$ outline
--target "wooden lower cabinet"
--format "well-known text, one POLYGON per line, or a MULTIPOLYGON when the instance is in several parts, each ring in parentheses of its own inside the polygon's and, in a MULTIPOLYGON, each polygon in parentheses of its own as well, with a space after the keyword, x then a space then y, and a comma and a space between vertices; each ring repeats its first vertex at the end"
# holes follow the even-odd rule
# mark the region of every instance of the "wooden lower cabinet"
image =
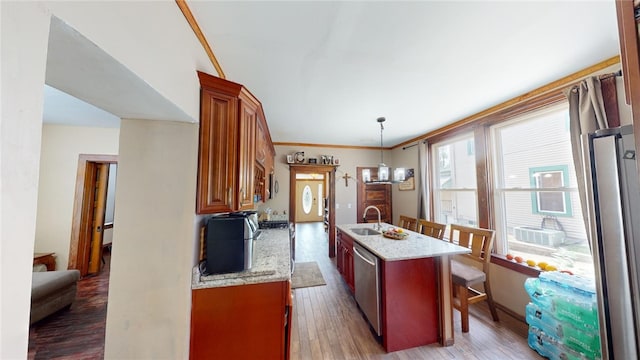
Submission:
POLYGON ((291 324, 292 300, 290 281, 234 286, 192 290, 191 332, 190 345, 190 359, 288 359, 289 351, 291 324))
POLYGON ((339 272, 342 276, 352 293, 355 291, 354 281, 353 252, 353 239, 342 232, 338 230, 336 240, 337 244, 336 253, 336 264, 339 272))
POLYGON ((387 352, 391 352, 434 343, 441 341, 440 315, 439 300, 439 258, 422 258, 416 259, 393 261, 381 261, 381 277, 382 329, 383 345, 387 352))

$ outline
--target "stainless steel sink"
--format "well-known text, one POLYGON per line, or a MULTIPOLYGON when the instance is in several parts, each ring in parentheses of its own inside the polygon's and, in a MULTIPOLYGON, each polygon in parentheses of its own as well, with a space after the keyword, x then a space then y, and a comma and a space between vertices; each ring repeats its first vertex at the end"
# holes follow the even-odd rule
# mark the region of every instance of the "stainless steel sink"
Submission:
POLYGON ((374 230, 370 228, 352 228, 351 231, 359 235, 379 235, 382 234, 378 231, 374 230))

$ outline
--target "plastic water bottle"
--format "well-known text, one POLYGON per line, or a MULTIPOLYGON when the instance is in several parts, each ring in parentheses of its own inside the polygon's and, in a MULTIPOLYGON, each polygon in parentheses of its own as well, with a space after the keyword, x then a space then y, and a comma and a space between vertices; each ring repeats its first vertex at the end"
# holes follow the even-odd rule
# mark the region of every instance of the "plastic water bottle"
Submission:
POLYGON ((528 278, 525 282, 524 286, 526 291, 530 297, 531 301, 538 306, 538 307, 551 312, 553 306, 552 301, 554 294, 553 289, 546 289, 540 286, 540 280, 537 278, 528 278))

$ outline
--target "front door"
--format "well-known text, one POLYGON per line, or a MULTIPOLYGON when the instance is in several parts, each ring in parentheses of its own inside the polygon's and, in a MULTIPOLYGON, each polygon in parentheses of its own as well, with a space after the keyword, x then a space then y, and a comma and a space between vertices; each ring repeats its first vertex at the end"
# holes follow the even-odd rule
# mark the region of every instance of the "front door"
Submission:
POLYGON ((319 222, 323 221, 324 207, 324 203, 323 199, 324 195, 324 180, 298 180, 296 183, 296 199, 297 203, 296 210, 296 222, 319 222))

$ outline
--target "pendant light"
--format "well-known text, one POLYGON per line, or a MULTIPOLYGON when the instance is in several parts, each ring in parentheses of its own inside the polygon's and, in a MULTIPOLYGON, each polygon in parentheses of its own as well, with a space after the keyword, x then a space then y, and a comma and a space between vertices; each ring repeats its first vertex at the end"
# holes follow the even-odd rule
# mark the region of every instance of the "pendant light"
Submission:
POLYGON ((378 181, 389 181, 389 174, 390 170, 388 166, 384 163, 383 158, 383 133, 384 127, 383 123, 386 121, 385 117, 380 117, 376 119, 380 126, 380 162, 378 165, 378 181))

